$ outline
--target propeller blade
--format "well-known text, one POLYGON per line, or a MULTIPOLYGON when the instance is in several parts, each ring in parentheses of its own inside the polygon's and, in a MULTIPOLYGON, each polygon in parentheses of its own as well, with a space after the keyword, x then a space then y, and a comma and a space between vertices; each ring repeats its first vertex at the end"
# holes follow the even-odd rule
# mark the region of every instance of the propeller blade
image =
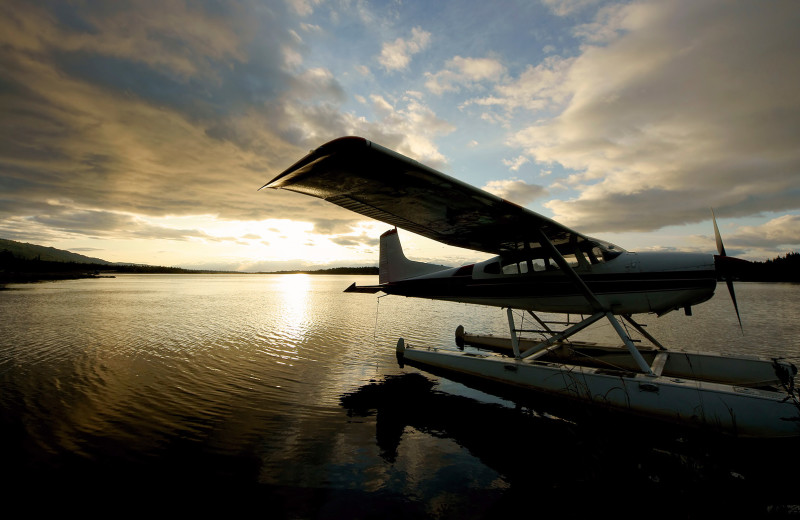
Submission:
POLYGON ((713 225, 714 227, 715 237, 717 250, 720 256, 727 256, 724 248, 719 230, 717 224, 713 208, 711 208, 713 225))
POLYGON ((726 284, 728 288, 735 310, 742 334, 743 334, 743 327, 740 315, 734 289, 732 280, 729 276, 726 280, 726 284))
POLYGON ((740 315, 733 285, 732 276, 730 268, 732 263, 741 262, 745 261, 735 258, 727 257, 716 220, 713 208, 711 208, 713 224, 714 228, 716 245, 719 255, 715 257, 715 265, 718 271, 724 278, 735 310, 742 334, 743 334, 743 327, 740 315))

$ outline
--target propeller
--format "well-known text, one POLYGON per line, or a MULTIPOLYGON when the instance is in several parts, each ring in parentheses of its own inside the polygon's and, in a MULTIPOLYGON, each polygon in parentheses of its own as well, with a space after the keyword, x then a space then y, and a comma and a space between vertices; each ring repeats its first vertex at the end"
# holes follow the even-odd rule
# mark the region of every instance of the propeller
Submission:
POLYGON ((718 255, 714 255, 716 269, 724 278, 734 306, 742 335, 743 333, 743 328, 733 285, 732 264, 747 262, 744 260, 727 256, 724 247, 718 227, 713 209, 712 207, 712 219, 714 228, 716 244, 718 255))

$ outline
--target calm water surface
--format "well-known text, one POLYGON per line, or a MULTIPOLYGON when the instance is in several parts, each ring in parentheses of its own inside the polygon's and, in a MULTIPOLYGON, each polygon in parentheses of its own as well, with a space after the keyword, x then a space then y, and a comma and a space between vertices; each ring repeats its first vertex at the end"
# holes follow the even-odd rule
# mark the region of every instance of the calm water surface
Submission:
MULTIPOLYGON (((683 517, 722 512, 777 515, 800 513, 797 443, 776 445, 740 444, 601 415, 514 395, 492 395, 397 364, 393 348, 400 335, 413 345, 454 346, 453 333, 458 324, 475 333, 507 333, 502 310, 405 298, 341 293, 351 282, 376 283, 373 277, 282 275, 121 275, 115 278, 10 286, 0 294, 0 451, 5 489, 65 496, 73 506, 98 513, 101 497, 129 507, 149 505, 151 499, 183 511, 211 506, 256 508, 259 516, 304 518, 424 517, 441 518, 489 518, 525 508, 540 511, 619 511, 621 504, 659 504, 652 513, 683 517)), ((679 313, 645 319, 649 331, 671 348, 781 356, 800 365, 800 291, 799 285, 740 283, 736 287, 744 324, 743 336, 723 284, 713 300, 695 308, 692 318, 679 313)), ((581 339, 615 340, 610 326, 599 326, 584 332, 581 339)))

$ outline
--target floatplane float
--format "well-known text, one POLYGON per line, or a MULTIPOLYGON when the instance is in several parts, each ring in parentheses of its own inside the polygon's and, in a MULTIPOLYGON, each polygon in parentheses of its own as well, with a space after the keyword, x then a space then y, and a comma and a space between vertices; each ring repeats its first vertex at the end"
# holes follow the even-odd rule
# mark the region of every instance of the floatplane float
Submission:
POLYGON ((739 314, 730 274, 730 264, 739 260, 727 256, 712 212, 718 254, 629 252, 613 244, 578 233, 546 217, 460 181, 361 137, 342 137, 318 147, 262 187, 305 193, 396 227, 380 236, 379 285, 347 287, 346 292, 391 294, 506 308, 510 338, 468 334, 461 326, 455 333, 459 348, 411 347, 400 337, 396 347, 399 361, 432 371, 450 373, 579 400, 620 411, 718 431, 740 437, 800 437, 800 405, 794 382, 797 368, 786 360, 671 350, 662 345, 632 316, 649 312, 660 316, 681 308, 690 316, 692 307, 712 298, 719 274, 725 278, 738 318, 739 314), (404 256, 396 228, 401 228, 442 243, 496 255, 488 260, 455 268, 410 260, 404 256), (623 345, 598 345, 569 338, 600 320, 609 321, 623 345), (523 330, 516 327, 514 309, 531 315, 538 328, 523 330), (636 330, 651 346, 636 345, 627 325, 636 330), (556 322, 540 315, 554 313, 573 318, 556 322), (543 339, 523 339, 522 333, 539 333, 543 339))

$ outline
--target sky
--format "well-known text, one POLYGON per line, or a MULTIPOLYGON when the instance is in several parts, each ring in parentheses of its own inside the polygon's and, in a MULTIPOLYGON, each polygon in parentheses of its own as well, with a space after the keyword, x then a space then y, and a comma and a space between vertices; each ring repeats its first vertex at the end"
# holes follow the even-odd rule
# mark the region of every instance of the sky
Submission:
MULTIPOLYGON (((3 1, 0 10, 0 236, 116 261, 191 268, 257 271, 377 264, 378 236, 391 227, 299 193, 259 188, 314 148, 338 136, 360 135, 466 182, 499 195, 579 231, 635 251, 715 251, 711 213, 713 206, 728 254, 760 261, 800 249, 800 3, 788 1, 687 0, 608 2, 589 0, 476 1, 256 0, 226 1, 3 1)), ((447 247, 400 230, 407 257, 455 266, 485 258, 485 254, 447 247)))

